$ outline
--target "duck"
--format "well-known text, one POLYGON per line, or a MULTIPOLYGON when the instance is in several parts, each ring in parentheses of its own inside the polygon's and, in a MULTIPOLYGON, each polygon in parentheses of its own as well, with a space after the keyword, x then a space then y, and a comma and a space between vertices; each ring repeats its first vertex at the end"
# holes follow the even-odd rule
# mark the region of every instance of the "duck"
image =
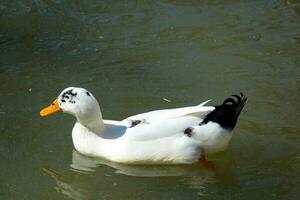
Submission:
POLYGON ((205 159, 207 154, 211 154, 222 151, 226 149, 231 139, 239 116, 247 101, 247 97, 242 93, 238 95, 234 95, 224 100, 222 104, 215 106, 205 106, 210 100, 204 102, 198 105, 185 107, 157 110, 143 113, 128 117, 120 121, 114 120, 103 120, 101 110, 98 102, 92 93, 86 89, 78 87, 68 87, 61 92, 58 96, 51 104, 40 111, 40 116, 45 117, 61 111, 73 115, 76 119, 72 132, 72 139, 75 150, 86 156, 99 158, 118 163, 131 164, 190 164, 205 159))

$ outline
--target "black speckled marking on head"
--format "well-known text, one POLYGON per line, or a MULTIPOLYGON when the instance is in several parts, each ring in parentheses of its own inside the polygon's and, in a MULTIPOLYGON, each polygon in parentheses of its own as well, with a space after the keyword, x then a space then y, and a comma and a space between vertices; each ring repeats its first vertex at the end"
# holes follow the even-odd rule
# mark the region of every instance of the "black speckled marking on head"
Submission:
POLYGON ((73 96, 71 97, 76 97, 77 95, 77 93, 72 91, 74 90, 72 89, 71 89, 67 91, 62 94, 62 97, 65 98, 69 98, 68 95, 73 96))
POLYGON ((141 123, 143 121, 139 120, 133 120, 130 127, 128 128, 131 128, 141 123))
POLYGON ((87 96, 91 96, 89 92, 86 92, 87 96))
POLYGON ((75 104, 76 102, 74 99, 75 96, 78 100, 77 93, 78 92, 73 92, 73 89, 71 89, 66 91, 62 94, 62 98, 61 102, 65 103, 66 101, 66 100, 70 103, 75 104))
POLYGON ((192 135, 192 128, 188 128, 184 130, 184 134, 188 136, 189 137, 193 136, 192 135))

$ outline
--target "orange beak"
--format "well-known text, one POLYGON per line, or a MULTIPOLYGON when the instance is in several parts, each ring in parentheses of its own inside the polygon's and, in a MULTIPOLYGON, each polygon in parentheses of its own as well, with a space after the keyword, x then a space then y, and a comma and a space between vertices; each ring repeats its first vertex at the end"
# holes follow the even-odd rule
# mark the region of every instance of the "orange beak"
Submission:
POLYGON ((42 117, 50 115, 57 112, 61 110, 61 109, 58 104, 58 99, 57 99, 55 100, 54 100, 52 104, 49 106, 45 108, 40 111, 40 116, 42 116, 42 117))

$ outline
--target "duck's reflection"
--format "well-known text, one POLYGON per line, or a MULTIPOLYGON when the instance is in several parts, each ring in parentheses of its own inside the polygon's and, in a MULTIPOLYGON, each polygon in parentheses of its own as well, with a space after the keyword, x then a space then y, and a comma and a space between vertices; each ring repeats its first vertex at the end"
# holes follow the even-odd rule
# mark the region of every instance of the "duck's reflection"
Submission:
POLYGON ((122 198, 122 191, 124 192, 140 190, 146 193, 154 188, 161 187, 159 188, 178 187, 183 187, 184 189, 193 190, 198 195, 205 195, 207 190, 207 186, 215 183, 216 174, 202 167, 199 163, 194 165, 145 166, 137 165, 128 165, 113 163, 107 161, 83 156, 73 149, 72 158, 71 170, 61 173, 54 169, 48 166, 43 168, 44 172, 50 176, 55 182, 55 187, 58 192, 70 198, 75 199, 98 198, 102 197, 115 198, 122 198), (155 177, 157 178, 148 178, 145 177, 155 177), (167 181, 168 184, 162 183, 167 181), (146 178, 139 178, 137 177, 144 177, 146 178), (146 185, 148 187, 142 187, 146 185), (138 180, 139 184, 136 183, 138 180))
POLYGON ((72 162, 71 166, 72 170, 83 173, 92 172, 96 170, 98 166, 105 165, 110 167, 114 169, 116 173, 123 174, 129 176, 147 177, 151 177, 178 176, 191 176, 203 174, 211 174, 206 169, 197 164, 198 165, 128 165, 117 163, 115 163, 100 159, 87 157, 81 154, 74 150, 73 149, 72 156, 72 162))
POLYGON ((55 187, 56 191, 72 199, 76 199, 80 200, 81 199, 85 199, 85 193, 81 188, 76 186, 75 184, 73 185, 69 178, 63 174, 55 170, 48 166, 44 166, 43 169, 44 172, 50 176, 54 180, 56 185, 55 187))

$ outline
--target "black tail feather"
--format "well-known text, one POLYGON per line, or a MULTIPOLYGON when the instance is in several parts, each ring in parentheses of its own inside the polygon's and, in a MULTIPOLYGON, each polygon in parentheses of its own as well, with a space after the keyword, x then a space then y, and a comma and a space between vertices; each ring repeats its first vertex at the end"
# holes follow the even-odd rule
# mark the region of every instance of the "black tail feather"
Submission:
POLYGON ((230 97, 224 100, 222 105, 216 106, 215 105, 215 110, 214 110, 207 115, 201 123, 200 125, 208 123, 210 121, 215 122, 219 124, 223 127, 228 129, 232 129, 236 126, 237 120, 241 112, 247 101, 247 97, 242 93, 239 94, 241 95, 232 95, 232 97, 230 97))

